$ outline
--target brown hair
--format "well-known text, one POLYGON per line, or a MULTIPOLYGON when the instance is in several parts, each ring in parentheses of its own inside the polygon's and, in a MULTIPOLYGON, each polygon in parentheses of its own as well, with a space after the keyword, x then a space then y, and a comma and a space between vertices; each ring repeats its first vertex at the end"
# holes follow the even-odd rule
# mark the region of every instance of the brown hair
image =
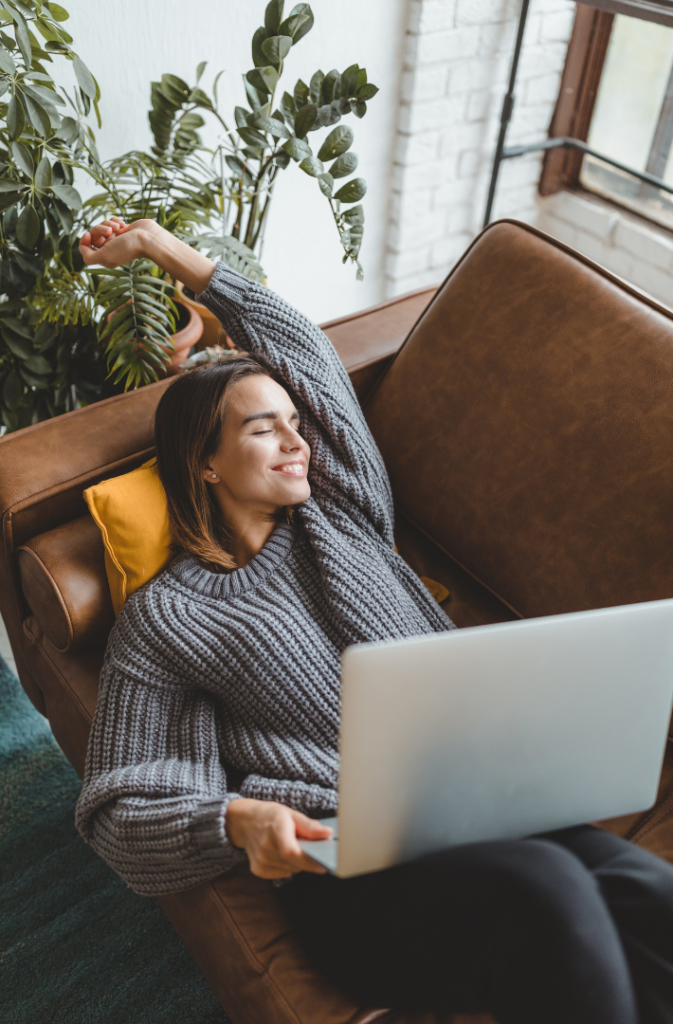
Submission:
POLYGON ((167 496, 169 522, 175 546, 216 570, 236 568, 236 561, 226 550, 231 538, 203 475, 203 469, 219 447, 221 434, 226 417, 226 392, 244 377, 255 374, 272 375, 251 356, 243 355, 193 369, 179 376, 165 391, 158 405, 155 416, 155 437, 158 472, 167 496))

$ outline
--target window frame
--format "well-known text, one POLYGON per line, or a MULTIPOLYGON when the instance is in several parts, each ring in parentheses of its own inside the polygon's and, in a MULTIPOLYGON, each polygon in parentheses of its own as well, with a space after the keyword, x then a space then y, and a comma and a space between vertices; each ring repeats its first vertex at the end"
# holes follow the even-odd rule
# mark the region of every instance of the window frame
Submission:
MULTIPOLYGON (((615 15, 607 11, 584 5, 578 4, 561 81, 559 94, 549 130, 549 137, 570 137, 587 142, 615 15)), ((584 154, 577 151, 561 148, 548 150, 545 155, 539 184, 539 195, 547 196, 566 189, 575 190, 580 189, 593 195, 579 181, 584 154)), ((624 209, 617 201, 600 196, 607 202, 624 209)))

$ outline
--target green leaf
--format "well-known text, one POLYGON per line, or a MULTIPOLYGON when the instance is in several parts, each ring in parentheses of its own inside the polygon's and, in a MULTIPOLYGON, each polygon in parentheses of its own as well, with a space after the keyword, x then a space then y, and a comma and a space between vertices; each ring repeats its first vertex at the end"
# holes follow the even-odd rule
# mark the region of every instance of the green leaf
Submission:
POLYGON ((27 94, 31 96, 46 107, 53 106, 65 106, 65 101, 53 90, 37 85, 24 82, 24 89, 27 94))
POLYGON ((8 348, 17 358, 26 359, 30 357, 33 351, 31 342, 16 336, 14 333, 6 329, 5 325, 0 323, 2 336, 8 348))
POLYGON ((299 163, 299 167, 306 173, 311 176, 316 177, 324 172, 324 167, 321 160, 313 156, 310 156, 305 158, 299 163))
POLYGON ((358 205, 345 212, 342 216, 344 221, 352 225, 363 225, 365 220, 363 206, 358 205))
POLYGON ((311 78, 309 90, 310 96, 310 101, 317 106, 320 102, 320 94, 322 82, 325 74, 320 70, 317 70, 311 78))
POLYGON ((212 110, 213 106, 212 102, 206 93, 201 89, 196 87, 189 93, 188 102, 195 103, 201 107, 212 110))
POLYGON ((283 144, 282 148, 294 161, 300 161, 309 156, 312 156, 312 151, 309 145, 302 139, 293 137, 283 144))
POLYGON ((267 60, 262 50, 262 43, 267 37, 266 29, 261 25, 252 36, 252 57, 254 66, 258 68, 267 65, 267 60))
POLYGON ((0 321, 0 326, 4 330, 8 330, 13 334, 32 342, 33 338, 32 334, 23 322, 19 318, 11 316, 4 316, 0 321))
POLYGON ((338 178, 348 176, 356 170, 358 165, 358 155, 352 152, 348 152, 337 158, 329 169, 333 178, 338 178))
POLYGON ((0 47, 0 69, 7 74, 12 75, 16 72, 16 65, 10 54, 2 47, 0 47))
POLYGON ((310 96, 309 88, 304 81, 299 78, 294 88, 294 99, 297 110, 309 102, 310 96))
MULTIPOLYGON (((286 33, 292 35, 294 46, 310 31, 314 23, 314 17, 309 3, 298 3, 291 11, 287 21, 304 16, 307 20, 297 27, 293 32, 286 33)), ((280 26, 278 31, 282 33, 282 26, 280 26)))
POLYGON ((335 101, 331 103, 323 105, 318 108, 317 121, 314 130, 320 127, 327 127, 339 121, 340 117, 339 105, 340 101, 335 101))
POLYGON ((270 0, 265 11, 265 27, 267 36, 272 36, 277 34, 282 19, 284 4, 284 0, 270 0))
POLYGON ((366 195, 367 188, 366 181, 362 178, 355 178, 342 186, 333 197, 341 203, 347 204, 357 202, 366 195))
POLYGON ((34 207, 29 205, 24 208, 19 216, 16 227, 16 236, 20 244, 27 249, 33 249, 39 236, 40 228, 40 219, 34 207))
POLYGON ((65 21, 69 19, 69 14, 64 8, 57 4, 48 0, 45 5, 48 9, 54 21, 59 22, 65 21))
POLYGON ((355 117, 361 118, 365 116, 367 110, 367 106, 365 101, 359 100, 351 100, 351 108, 352 112, 357 116, 355 117))
POLYGON ((82 205, 82 200, 77 190, 71 186, 66 184, 53 184, 52 191, 59 200, 72 210, 79 210, 82 205))
POLYGON ((76 55, 72 63, 79 86, 83 93, 93 100, 96 96, 96 85, 92 75, 82 60, 76 55))
POLYGON ((199 82, 204 72, 207 65, 207 61, 202 61, 197 65, 196 74, 196 82, 199 82))
POLYGON ((341 74, 341 97, 349 97, 353 96, 356 88, 356 78, 360 69, 358 64, 352 64, 341 74))
POLYGON ((277 70, 271 66, 266 66, 259 69, 258 70, 259 75, 261 76, 269 93, 273 93, 277 85, 279 76, 277 70))
POLYGON ((66 144, 70 144, 79 137, 80 130, 78 122, 69 116, 62 119, 61 127, 56 134, 56 138, 63 140, 66 144))
POLYGON ((318 153, 320 159, 326 161, 334 159, 347 151, 351 146, 354 140, 354 134, 352 129, 346 125, 342 125, 332 130, 325 139, 318 153))
POLYGON ((249 84, 253 86, 256 91, 262 96, 266 98, 271 90, 268 87, 264 78, 261 73, 261 69, 256 69, 251 70, 246 73, 245 78, 249 84))
POLYGON ((290 133, 283 123, 275 118, 264 117, 261 113, 256 113, 251 120, 251 124, 262 131, 270 134, 276 138, 290 139, 290 133))
POLYGON ((21 198, 21 193, 17 192, 12 193, 6 193, 0 194, 0 212, 4 211, 16 205, 21 198))
POLYGON ((52 367, 45 357, 38 355, 31 355, 25 362, 26 368, 34 373, 41 375, 49 375, 52 371, 52 367))
POLYGON ((366 101, 372 99, 380 89, 372 83, 367 83, 357 89, 355 95, 358 99, 366 101))
POLYGON ((49 386, 45 377, 36 375, 26 370, 24 365, 19 366, 19 372, 25 383, 32 387, 43 389, 49 386))
POLYGON ((14 93, 9 102, 7 116, 7 128, 11 139, 15 140, 21 135, 25 127, 25 116, 23 107, 17 95, 14 93))
POLYGON ((295 39, 295 35, 304 24, 309 21, 308 16, 303 14, 296 14, 289 17, 283 21, 279 27, 279 35, 283 35, 291 37, 294 45, 295 39))
POLYGON ((248 118, 248 113, 243 107, 239 106, 235 106, 234 111, 234 116, 237 127, 247 127, 248 123, 247 116, 248 118))
POLYGON ((4 178, 0 178, 0 193, 15 192, 22 187, 22 183, 15 181, 14 179, 4 178))
POLYGON ((4 95, 5 93, 9 91, 10 83, 8 79, 2 79, 0 82, 0 97, 4 95))
POLYGON ((304 138, 316 122, 318 113, 316 106, 310 102, 300 108, 295 119, 295 133, 298 138, 304 138))
POLYGON ((2 420, 8 431, 13 431, 17 429, 19 424, 18 418, 15 413, 3 408, 2 411, 2 420))
POLYGON ((34 183, 37 188, 42 189, 50 186, 52 179, 52 169, 49 161, 47 157, 43 156, 38 165, 35 174, 34 183))
POLYGON ((30 42, 26 25, 22 17, 15 11, 10 11, 15 21, 15 35, 17 43, 27 69, 30 69, 32 64, 32 58, 30 42))
POLYGON ((262 44, 262 50, 269 63, 278 68, 289 52, 292 46, 292 37, 283 35, 277 35, 266 39, 262 44))
POLYGON ((264 136, 256 129, 248 127, 244 128, 238 128, 238 133, 246 143, 263 148, 267 148, 267 142, 264 136))
POLYGON ((318 175, 318 184, 323 195, 328 198, 331 198, 333 190, 334 182, 332 175, 327 172, 318 175))
POLYGON ((23 172, 32 178, 34 173, 34 163, 29 149, 24 144, 14 141, 11 145, 11 150, 14 161, 23 172))
POLYGON ((359 69, 355 76, 354 83, 354 91, 357 92, 357 90, 363 87, 367 82, 367 72, 365 68, 361 68, 363 69, 359 69))
POLYGON ((42 105, 30 96, 25 94, 23 99, 30 122, 35 129, 42 135, 46 137, 51 136, 51 123, 49 115, 42 105))
POLYGON ((20 377, 15 370, 8 375, 4 383, 2 396, 4 405, 10 410, 14 410, 20 403, 23 397, 24 387, 20 377))
POLYGON ((280 109, 283 116, 289 123, 293 125, 296 112, 295 102, 292 96, 286 91, 284 93, 280 103, 280 109))
POLYGON ((340 84, 340 75, 337 69, 332 69, 323 79, 321 84, 320 99, 322 104, 326 104, 331 103, 335 96, 338 98, 338 87, 340 84))

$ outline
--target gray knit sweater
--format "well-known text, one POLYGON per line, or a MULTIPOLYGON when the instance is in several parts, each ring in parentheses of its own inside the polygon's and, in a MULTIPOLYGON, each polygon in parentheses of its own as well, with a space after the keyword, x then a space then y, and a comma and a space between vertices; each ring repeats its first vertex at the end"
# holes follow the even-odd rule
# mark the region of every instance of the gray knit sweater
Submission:
POLYGON ((237 795, 228 788, 226 766, 237 774, 241 796, 278 801, 313 816, 337 812, 340 656, 348 644, 417 635, 454 628, 425 587, 394 550, 392 500, 387 475, 345 371, 328 339, 317 327, 267 288, 252 282, 220 263, 200 300, 219 317, 238 348, 247 350, 285 382, 300 411, 301 431, 311 448, 309 479, 313 495, 297 512, 294 525, 278 525, 259 554, 245 567, 226 573, 210 572, 186 554, 129 599, 110 634, 87 756, 83 790, 77 806, 77 825, 85 839, 139 893, 154 894, 188 888, 218 874, 246 855, 228 842, 224 822, 227 805, 237 795))

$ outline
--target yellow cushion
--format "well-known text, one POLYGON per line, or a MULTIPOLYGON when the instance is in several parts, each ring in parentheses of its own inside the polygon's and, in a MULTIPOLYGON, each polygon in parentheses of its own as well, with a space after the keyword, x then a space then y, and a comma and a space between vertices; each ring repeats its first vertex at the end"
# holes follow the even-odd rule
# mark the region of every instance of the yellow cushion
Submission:
POLYGON ((105 548, 105 565, 115 614, 119 614, 128 597, 156 575, 167 565, 173 556, 165 492, 159 478, 154 458, 134 471, 102 482, 85 490, 84 496, 92 516, 101 532, 105 548))

